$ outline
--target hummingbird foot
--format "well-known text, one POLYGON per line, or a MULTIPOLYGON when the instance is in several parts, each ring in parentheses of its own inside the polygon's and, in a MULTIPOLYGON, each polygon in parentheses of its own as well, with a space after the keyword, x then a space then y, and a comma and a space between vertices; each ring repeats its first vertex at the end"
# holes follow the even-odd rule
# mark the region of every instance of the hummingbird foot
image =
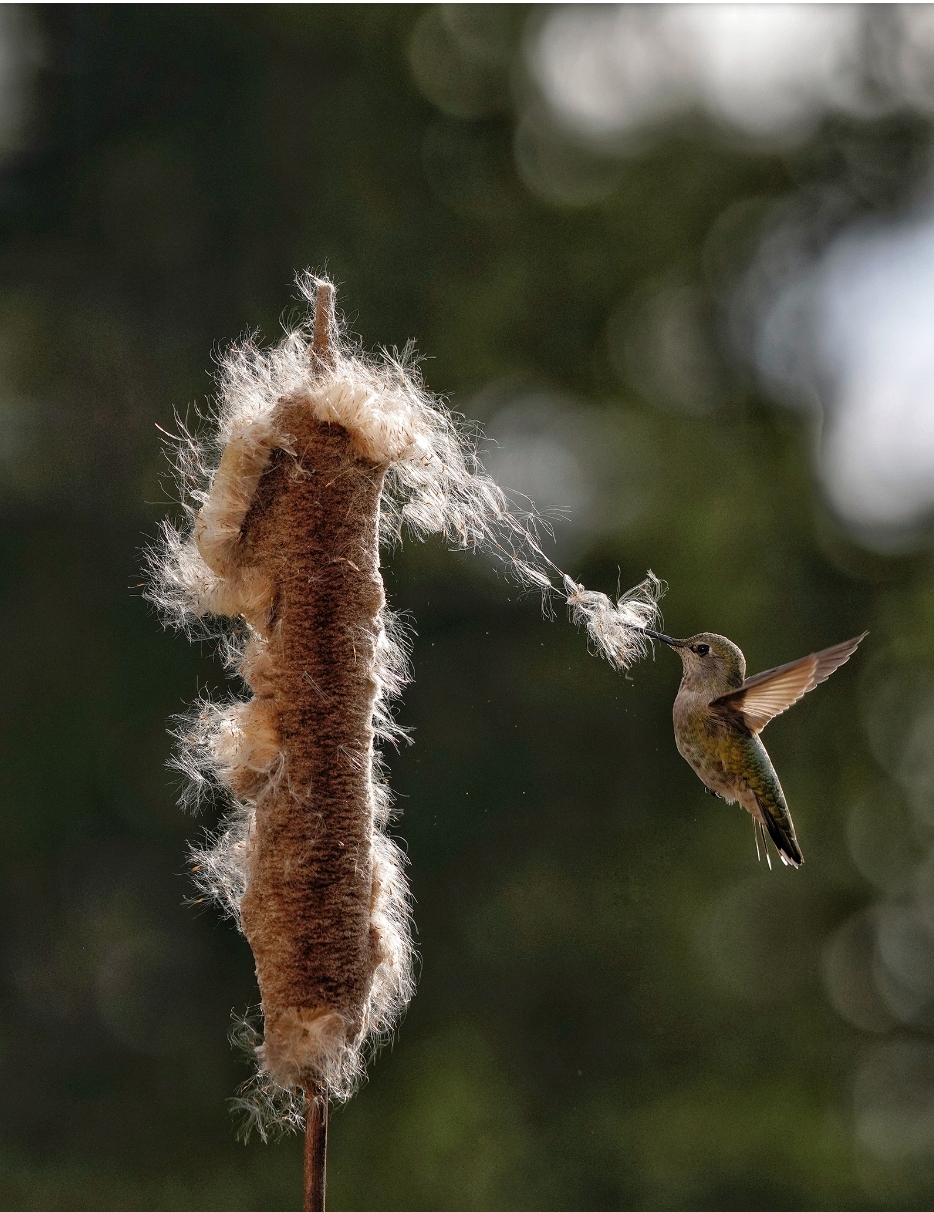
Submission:
POLYGON ((704 783, 704 790, 706 794, 710 795, 719 800, 724 798, 705 784, 704 783))

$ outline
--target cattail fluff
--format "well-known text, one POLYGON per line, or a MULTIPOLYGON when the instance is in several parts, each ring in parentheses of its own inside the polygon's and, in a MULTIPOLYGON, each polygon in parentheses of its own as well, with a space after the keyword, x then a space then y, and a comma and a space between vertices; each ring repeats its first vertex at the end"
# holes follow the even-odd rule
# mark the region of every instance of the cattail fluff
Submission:
POLYGON ((270 350, 246 341, 223 356, 212 430, 205 439, 180 426, 175 465, 190 520, 181 530, 166 522, 159 546, 151 552, 151 598, 176 627, 218 639, 229 666, 249 686, 250 696, 222 703, 200 702, 180 729, 177 765, 191 780, 183 799, 193 803, 219 785, 234 803, 219 831, 195 856, 195 879, 237 922, 254 950, 264 1027, 255 1102, 270 1114, 289 1113, 288 1092, 312 1088, 336 1099, 348 1096, 361 1073, 364 1046, 389 1032, 413 990, 408 897, 399 850, 386 832, 390 804, 376 744, 400 736, 388 706, 407 680, 399 626, 387 609, 379 567, 379 541, 398 541, 406 528, 420 536, 440 531, 454 547, 493 551, 520 584, 567 597, 600 646, 619 665, 644 651, 634 627, 654 620, 655 580, 633 590, 614 624, 598 599, 562 577, 540 549, 531 519, 518 516, 478 462, 473 442, 439 401, 428 394, 407 357, 368 358, 342 338, 334 316, 332 284, 305 274, 298 283, 315 313, 270 350))
POLYGON ((665 584, 650 571, 645 579, 635 587, 620 595, 615 603, 604 593, 587 590, 567 576, 563 577, 564 591, 572 622, 585 626, 590 641, 597 654, 604 657, 615 669, 623 670, 646 654, 647 645, 643 629, 656 627, 659 617, 658 602, 665 589, 665 584))

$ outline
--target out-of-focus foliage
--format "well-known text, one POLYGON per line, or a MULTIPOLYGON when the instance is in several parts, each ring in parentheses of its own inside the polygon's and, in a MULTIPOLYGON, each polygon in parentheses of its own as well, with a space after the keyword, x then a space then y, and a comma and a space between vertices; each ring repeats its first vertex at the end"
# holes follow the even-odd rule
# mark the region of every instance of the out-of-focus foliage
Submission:
POLYGON ((205 825, 175 810, 165 719, 223 674, 208 656, 161 632, 139 597, 138 549, 167 507, 156 426, 209 393, 210 350, 254 327, 275 340, 296 267, 327 267, 354 328, 371 344, 419 343, 429 384, 488 427, 494 474, 554 513, 557 560, 592 589, 632 585, 649 565, 668 580, 667 631, 720 630, 742 645, 753 672, 871 628, 857 659, 767 732, 807 860, 801 872, 758 866, 748 818, 708 798, 674 749, 669 714, 679 668, 667 650, 622 678, 586 652, 582 636, 512 592, 486 563, 411 544, 387 558, 391 601, 415 621, 414 682, 400 711, 416 742, 390 762, 412 867, 422 965, 419 991, 394 1045, 372 1065, 370 1083, 332 1122, 329 1196, 336 1212, 859 1209, 930 1207, 934 1178, 934 579, 926 539, 898 557, 861 548, 825 505, 814 471, 815 412, 789 412, 763 394, 736 348, 737 307, 775 214, 823 190, 822 239, 860 215, 884 223, 914 204, 931 156, 931 120, 918 108, 829 112, 790 143, 739 142, 699 112, 624 148, 576 142, 543 112, 528 61, 547 9, 314 6, 110 6, 19 9, 2 30, 17 122, 5 122, 0 189, 0 544, 3 561, 0 1202, 10 1210, 276 1212, 299 1202, 300 1145, 238 1145, 225 1103, 245 1073, 226 1045, 229 1016, 257 999, 247 945, 211 912, 186 906, 185 845, 205 825))

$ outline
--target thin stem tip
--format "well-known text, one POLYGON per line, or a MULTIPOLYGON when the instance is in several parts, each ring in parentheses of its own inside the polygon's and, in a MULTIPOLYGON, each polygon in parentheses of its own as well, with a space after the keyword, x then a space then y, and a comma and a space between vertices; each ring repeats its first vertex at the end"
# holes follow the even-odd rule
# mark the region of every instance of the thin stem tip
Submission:
POLYGON ((325 279, 317 283, 316 293, 312 352, 315 361, 331 369, 336 364, 335 335, 336 328, 335 311, 335 292, 333 284, 325 279))

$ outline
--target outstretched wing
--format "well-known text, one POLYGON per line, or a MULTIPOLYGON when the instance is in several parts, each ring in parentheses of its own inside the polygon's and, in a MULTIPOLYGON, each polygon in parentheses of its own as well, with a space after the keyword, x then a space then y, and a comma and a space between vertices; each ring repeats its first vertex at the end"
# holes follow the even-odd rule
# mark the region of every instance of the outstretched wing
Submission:
POLYGON ((770 670, 758 674, 746 680, 741 688, 718 697, 709 704, 711 710, 726 717, 741 717, 742 723, 754 734, 759 733, 773 717, 788 709, 806 693, 825 680, 841 665, 847 661, 867 633, 770 670))

